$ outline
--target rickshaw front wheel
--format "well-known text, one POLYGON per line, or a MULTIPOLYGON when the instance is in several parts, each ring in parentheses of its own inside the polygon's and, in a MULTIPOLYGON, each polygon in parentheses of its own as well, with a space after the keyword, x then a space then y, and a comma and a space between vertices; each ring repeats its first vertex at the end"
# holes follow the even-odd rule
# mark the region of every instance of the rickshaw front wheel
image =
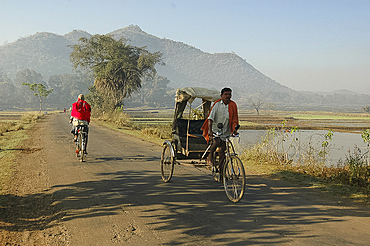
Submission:
POLYGON ((162 153, 160 166, 161 168, 161 175, 164 182, 169 182, 172 177, 174 168, 175 157, 174 154, 174 150, 173 146, 170 142, 166 141, 163 145, 163 149, 162 153))

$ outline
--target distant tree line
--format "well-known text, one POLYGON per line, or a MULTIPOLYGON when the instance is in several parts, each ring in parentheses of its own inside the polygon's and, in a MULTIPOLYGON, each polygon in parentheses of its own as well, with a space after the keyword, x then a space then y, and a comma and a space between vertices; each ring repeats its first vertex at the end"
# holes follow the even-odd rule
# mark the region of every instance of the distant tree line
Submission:
POLYGON ((41 74, 27 68, 17 73, 14 80, 10 79, 5 72, 0 71, 0 109, 35 109, 40 103, 40 111, 42 104, 47 108, 56 109, 69 108, 80 93, 85 94, 87 99, 92 106, 103 111, 112 111, 123 106, 125 102, 141 106, 161 107, 173 103, 173 96, 169 96, 167 86, 170 81, 166 78, 156 74, 155 64, 162 64, 161 58, 162 54, 158 52, 150 53, 144 47, 140 48, 128 45, 124 39, 116 40, 108 35, 95 35, 89 38, 80 38, 79 43, 72 46, 73 50, 70 55, 70 59, 74 66, 75 70, 73 74, 51 75, 46 82, 41 74))
POLYGON ((52 90, 52 93, 48 93, 47 98, 44 99, 43 104, 43 109, 59 109, 68 108, 76 99, 79 93, 88 93, 88 87, 92 84, 92 80, 89 76, 85 75, 78 71, 74 74, 54 75, 49 77, 49 78, 46 82, 41 74, 27 68, 18 72, 14 80, 10 79, 4 72, 0 72, 0 110, 10 109, 35 110, 39 108, 40 97, 35 97, 34 94, 39 93, 36 87, 37 91, 32 91, 31 86, 35 84, 46 92, 52 90))
MULTIPOLYGON (((68 109, 81 93, 87 95, 88 100, 97 100, 94 96, 94 78, 88 74, 83 74, 80 70, 72 74, 52 75, 45 81, 40 73, 26 68, 18 72, 15 79, 10 79, 5 73, 0 71, 0 110, 9 110, 13 109, 28 110, 39 110, 39 99, 34 96, 34 92, 30 90, 28 86, 21 85, 22 83, 35 84, 43 84, 46 90, 53 90, 43 102, 43 110, 54 109, 62 110, 64 108, 68 109)), ((124 100, 123 104, 138 107, 142 106, 155 107, 167 107, 173 105, 174 96, 170 93, 174 91, 167 87, 169 80, 165 77, 156 75, 152 78, 148 77, 144 79, 139 89, 124 100)), ((100 105, 96 101, 95 105, 100 105)))

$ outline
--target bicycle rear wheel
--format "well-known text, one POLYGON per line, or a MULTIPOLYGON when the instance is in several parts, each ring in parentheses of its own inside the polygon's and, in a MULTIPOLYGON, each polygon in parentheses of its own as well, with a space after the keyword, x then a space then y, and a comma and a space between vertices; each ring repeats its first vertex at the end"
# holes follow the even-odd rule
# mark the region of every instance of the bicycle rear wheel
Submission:
POLYGON ((174 168, 174 163, 175 159, 172 153, 175 153, 172 151, 174 151, 173 147, 171 143, 166 143, 163 145, 163 149, 162 153, 160 166, 161 168, 161 175, 164 182, 169 182, 172 177, 174 168))
POLYGON ((76 148, 76 152, 75 150, 76 154, 77 159, 78 158, 80 157, 81 143, 81 138, 80 134, 77 135, 76 148))
POLYGON ((83 162, 85 159, 84 141, 85 141, 84 138, 84 134, 80 133, 78 135, 78 156, 80 161, 83 162))
POLYGON ((234 202, 238 202, 243 196, 245 189, 245 184, 246 180, 244 166, 243 168, 243 163, 241 161, 237 156, 233 155, 226 157, 226 161, 224 164, 223 175, 223 179, 224 187, 226 194, 230 201, 234 202))

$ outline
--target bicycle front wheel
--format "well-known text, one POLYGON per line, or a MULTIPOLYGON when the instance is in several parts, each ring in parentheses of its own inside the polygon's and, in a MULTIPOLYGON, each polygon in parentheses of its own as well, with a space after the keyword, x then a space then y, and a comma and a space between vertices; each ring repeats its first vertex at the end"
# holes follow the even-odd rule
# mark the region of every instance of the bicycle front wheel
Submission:
POLYGON ((173 148, 172 144, 168 143, 166 143, 163 145, 163 149, 162 153, 160 166, 161 168, 161 175, 164 182, 169 182, 173 174, 174 167, 174 163, 175 159, 171 152, 173 152, 173 148))
POLYGON ((244 166, 243 168, 243 163, 241 161, 237 156, 233 155, 231 156, 227 156, 225 164, 224 162, 223 177, 223 181, 224 187, 226 194, 230 201, 234 202, 238 202, 243 196, 245 189, 245 184, 246 180, 244 166))

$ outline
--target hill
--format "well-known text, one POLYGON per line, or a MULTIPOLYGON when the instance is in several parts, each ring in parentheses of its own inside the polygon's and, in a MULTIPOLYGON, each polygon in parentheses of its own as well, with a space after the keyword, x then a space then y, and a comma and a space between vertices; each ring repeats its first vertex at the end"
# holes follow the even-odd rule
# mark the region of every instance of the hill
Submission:
POLYGON ((171 81, 170 86, 176 87, 189 86, 198 86, 207 87, 218 90, 223 87, 228 86, 236 89, 234 94, 241 91, 239 97, 259 93, 268 95, 275 92, 294 93, 296 92, 272 80, 257 70, 251 65, 234 53, 223 53, 209 54, 189 45, 167 39, 161 39, 143 32, 138 26, 131 26, 109 33, 118 38, 123 37, 130 40, 129 42, 135 46, 146 46, 150 52, 159 51, 163 52, 163 57, 166 65, 158 67, 158 73, 165 76, 171 81))
MULTIPOLYGON (((158 74, 169 79, 169 86, 173 88, 188 86, 200 86, 219 90, 223 87, 228 86, 234 90, 234 97, 240 104, 249 105, 254 101, 272 102, 280 107, 293 107, 307 109, 314 107, 326 108, 341 107, 360 108, 370 102, 370 95, 366 95, 341 91, 329 94, 306 92, 298 92, 280 84, 256 69, 235 53, 219 53, 211 54, 181 42, 156 37, 141 30, 139 26, 132 25, 109 33, 116 38, 126 38, 130 44, 141 47, 146 46, 150 52, 159 51, 163 53, 163 59, 166 65, 157 67, 158 74)), ((26 68, 32 69, 41 74, 46 79, 53 75, 60 74, 72 74, 72 66, 69 60, 71 49, 70 45, 76 44, 80 37, 88 37, 92 35, 82 30, 75 30, 63 36, 51 33, 37 33, 29 37, 22 38, 12 43, 0 46, 0 68, 2 72, 7 74, 10 78, 14 78, 17 72, 26 68)))
POLYGON ((46 77, 56 74, 71 73, 72 71, 72 66, 69 60, 69 55, 71 48, 67 47, 73 44, 73 42, 57 34, 48 33, 42 32, 44 33, 37 33, 29 37, 22 38, 12 43, 0 47, 0 67, 10 78, 14 78, 17 72, 27 68, 34 70, 46 77))

